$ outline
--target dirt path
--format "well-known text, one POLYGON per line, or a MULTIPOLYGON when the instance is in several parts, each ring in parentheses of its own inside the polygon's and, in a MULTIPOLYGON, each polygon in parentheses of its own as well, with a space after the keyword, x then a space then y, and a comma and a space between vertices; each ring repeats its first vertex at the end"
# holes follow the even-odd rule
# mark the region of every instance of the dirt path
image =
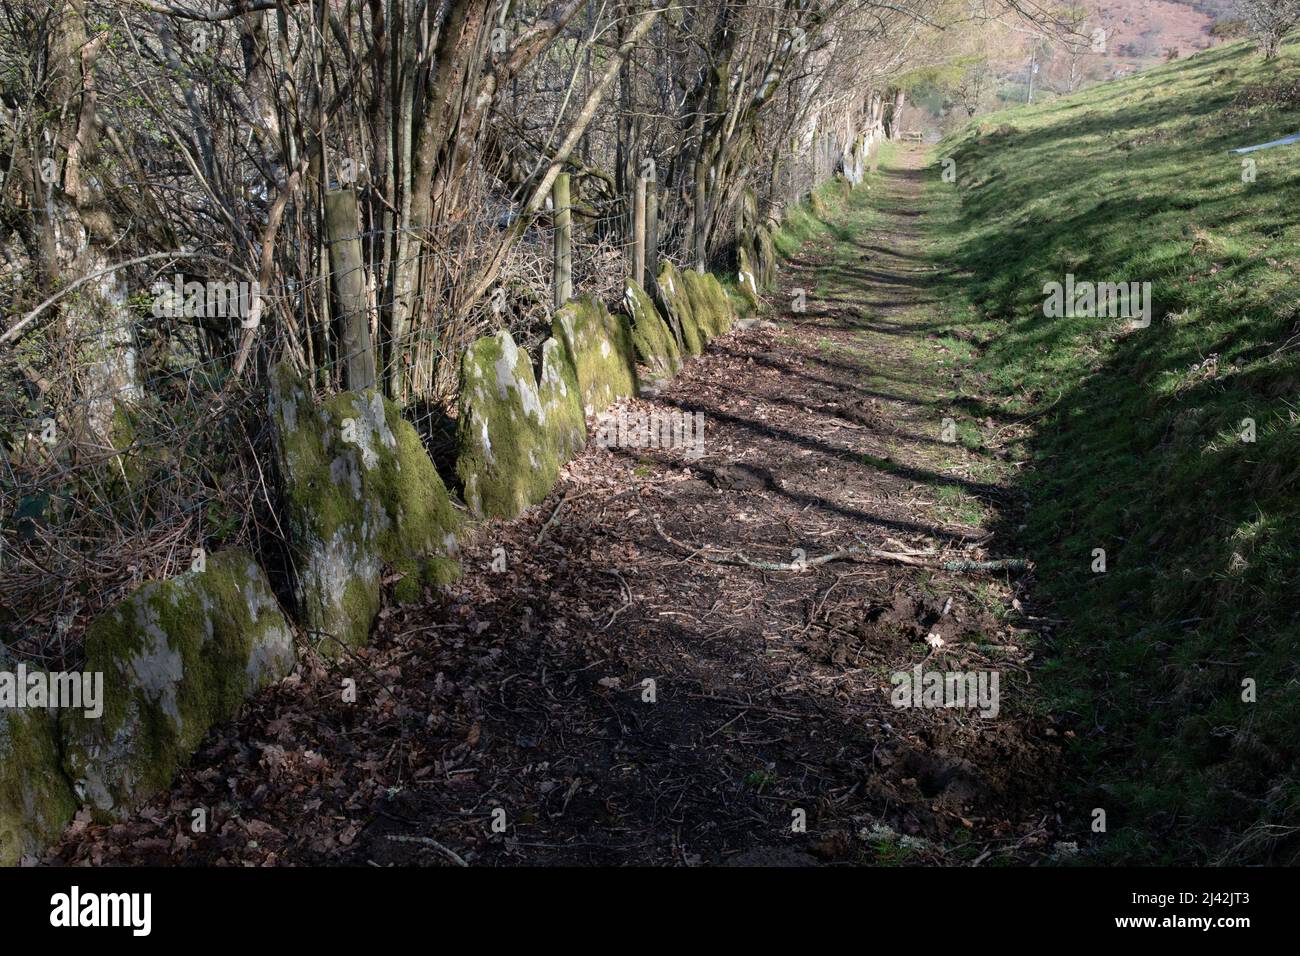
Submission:
POLYGON ((367 655, 328 671, 318 666, 255 702, 243 719, 211 739, 172 792, 126 824, 110 828, 82 825, 51 858, 135 863, 453 863, 992 862, 1040 860, 1059 837, 1051 788, 1060 776, 1055 731, 1031 698, 1031 636, 1016 609, 1017 580, 1005 573, 932 571, 936 559, 999 557, 990 529, 1009 521, 997 457, 941 440, 959 382, 962 342, 928 337, 927 265, 920 251, 922 151, 914 148, 836 223, 838 240, 811 244, 783 275, 778 330, 741 330, 719 340, 654 401, 630 402, 629 411, 681 409, 705 416, 705 455, 591 447, 571 465, 552 499, 518 522, 488 527, 466 546, 466 577, 444 601, 386 612, 367 655), (1000 713, 990 720, 964 709, 894 708, 890 676, 920 664, 928 671, 999 673, 1000 713), (925 567, 875 560, 825 562, 801 571, 765 570, 742 563, 814 559, 860 542, 921 561, 925 567), (207 833, 189 832, 196 806, 210 814, 207 833), (344 678, 357 681, 357 702, 344 701, 344 678), (792 310, 797 288, 805 289, 806 312, 792 310))

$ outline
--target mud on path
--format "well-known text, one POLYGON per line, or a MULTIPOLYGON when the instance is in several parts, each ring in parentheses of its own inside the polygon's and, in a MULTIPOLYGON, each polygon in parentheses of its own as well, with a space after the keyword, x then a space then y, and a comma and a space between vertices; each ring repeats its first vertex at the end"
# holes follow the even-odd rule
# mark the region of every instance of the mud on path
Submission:
POLYGON ((977 383, 960 373, 961 341, 935 339, 927 306, 927 264, 920 252, 922 150, 909 150, 835 221, 836 238, 811 243, 783 272, 784 293, 773 297, 780 329, 749 329, 722 337, 657 398, 628 403, 628 412, 683 410, 704 414, 704 456, 694 461, 681 451, 590 448, 568 467, 552 498, 516 522, 486 526, 466 545, 465 580, 424 606, 386 609, 369 651, 330 667, 315 663, 253 702, 239 722, 216 730, 173 789, 126 823, 106 828, 81 821, 47 859, 58 862, 231 864, 934 863, 1032 862, 1046 858, 1061 837, 1053 788, 1060 775, 1057 729, 1033 697, 1034 629, 1016 597, 1025 580, 1005 571, 957 573, 934 569, 940 560, 1001 558, 995 529, 1015 520, 1003 483, 1009 464, 988 449, 942 440, 943 419, 977 383), (894 708, 890 675, 919 665, 928 671, 998 671, 1001 711, 991 720, 965 709, 894 708), (800 571, 754 567, 816 558, 859 543, 905 556, 912 564, 870 558, 827 561, 800 571), (195 807, 207 810, 207 833, 190 832, 195 807), (344 679, 356 680, 356 702, 344 701, 344 679), (796 288, 805 289, 806 311, 793 311, 796 288))

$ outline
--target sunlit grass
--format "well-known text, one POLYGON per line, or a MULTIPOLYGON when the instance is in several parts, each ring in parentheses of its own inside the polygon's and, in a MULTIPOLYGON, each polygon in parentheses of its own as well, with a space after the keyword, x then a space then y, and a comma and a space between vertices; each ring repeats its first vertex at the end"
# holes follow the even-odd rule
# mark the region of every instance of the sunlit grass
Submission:
POLYGON ((1297 83, 1300 45, 1293 41, 1274 64, 1263 64, 1246 44, 1226 46, 1046 105, 989 115, 943 144, 937 156, 956 160, 957 183, 942 183, 936 163, 928 187, 930 252, 944 279, 943 313, 976 344, 942 334, 939 343, 973 362, 1002 403, 994 425, 1026 418, 1032 431, 1020 451, 1035 464, 1020 482, 1032 503, 1021 543, 1037 564, 1037 590, 1070 625, 1056 636, 1044 675, 1058 712, 1073 716, 1084 774, 1076 795, 1079 807, 1105 806, 1109 832, 1094 837, 1094 850, 1125 860, 1296 860, 1300 745, 1300 446, 1300 145, 1255 152, 1253 171, 1228 149, 1277 139, 1300 130, 1300 102, 1255 104, 1258 91, 1297 83), (1114 318, 1047 318, 1042 287, 1070 272, 1079 280, 1152 283, 1153 317, 1150 328, 1131 330, 1114 318), (1106 551, 1107 570, 1094 574, 1091 554, 1106 551), (1245 680, 1255 681, 1256 703, 1242 701, 1245 680))

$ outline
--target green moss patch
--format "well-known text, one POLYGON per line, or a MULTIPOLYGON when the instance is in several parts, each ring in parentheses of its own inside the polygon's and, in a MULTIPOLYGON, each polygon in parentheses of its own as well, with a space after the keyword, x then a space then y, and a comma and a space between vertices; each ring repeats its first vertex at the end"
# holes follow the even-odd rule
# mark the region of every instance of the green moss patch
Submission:
POLYGON ((682 274, 697 324, 706 342, 729 331, 734 320, 734 309, 719 280, 711 274, 688 271, 682 274))
POLYGON ((759 306, 758 289, 759 289, 757 271, 747 243, 742 241, 736 248, 737 264, 737 284, 741 294, 754 309, 759 306))
POLYGON ((542 345, 542 370, 538 388, 539 399, 544 413, 542 426, 548 446, 554 451, 557 462, 567 462, 584 447, 586 440, 586 424, 575 362, 565 345, 558 339, 550 337, 542 345))
POLYGON ((86 672, 103 674, 104 698, 102 716, 92 718, 79 711, 63 711, 64 768, 79 797, 103 816, 118 817, 170 784, 175 772, 189 759, 213 724, 235 717, 247 696, 288 674, 296 660, 290 628, 271 591, 264 572, 247 552, 227 551, 208 559, 205 570, 146 584, 94 621, 86 634, 86 672))
POLYGON ((278 461, 288 508, 296 594, 302 622, 325 655, 336 656, 346 647, 363 646, 380 605, 383 567, 388 564, 405 575, 398 589, 398 599, 418 600, 424 587, 456 577, 458 515, 414 428, 401 417, 398 407, 374 391, 339 393, 317 406, 304 381, 283 364, 274 370, 269 409, 275 426, 278 461))
MULTIPOLYGON (((518 348, 508 332, 475 340, 462 357, 456 470, 463 486, 466 502, 474 516, 511 518, 527 507, 544 499, 558 478, 557 436, 547 433, 549 425, 527 351, 518 348)), ((552 398, 559 387, 548 382, 552 398)))
POLYGON ((61 767, 56 735, 56 725, 48 710, 6 709, 0 709, 0 866, 14 866, 25 856, 35 854, 57 839, 76 811, 77 803, 72 787, 61 767))
POLYGON ((611 314, 603 303, 587 297, 569 301, 557 311, 553 323, 553 335, 565 345, 574 362, 584 411, 588 415, 596 414, 620 399, 635 395, 637 391, 635 351, 630 323, 625 316, 611 314))
POLYGON ((701 355, 708 339, 697 323, 693 304, 680 271, 669 260, 663 260, 656 281, 660 300, 664 307, 669 324, 677 340, 681 353, 688 355, 701 355))
POLYGON ((681 351, 672 332, 654 305, 648 294, 635 282, 629 279, 625 281, 623 306, 631 318, 633 343, 639 360, 649 370, 651 377, 663 379, 671 378, 680 370, 682 363, 681 351))

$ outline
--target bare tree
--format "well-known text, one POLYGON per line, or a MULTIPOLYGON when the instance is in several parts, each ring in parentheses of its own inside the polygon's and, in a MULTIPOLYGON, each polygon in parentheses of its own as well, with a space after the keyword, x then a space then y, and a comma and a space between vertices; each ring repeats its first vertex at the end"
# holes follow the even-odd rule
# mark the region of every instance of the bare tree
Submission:
POLYGON ((1256 39, 1260 50, 1266 60, 1275 58, 1284 36, 1300 22, 1300 0, 1238 0, 1238 8, 1251 33, 1256 39))

